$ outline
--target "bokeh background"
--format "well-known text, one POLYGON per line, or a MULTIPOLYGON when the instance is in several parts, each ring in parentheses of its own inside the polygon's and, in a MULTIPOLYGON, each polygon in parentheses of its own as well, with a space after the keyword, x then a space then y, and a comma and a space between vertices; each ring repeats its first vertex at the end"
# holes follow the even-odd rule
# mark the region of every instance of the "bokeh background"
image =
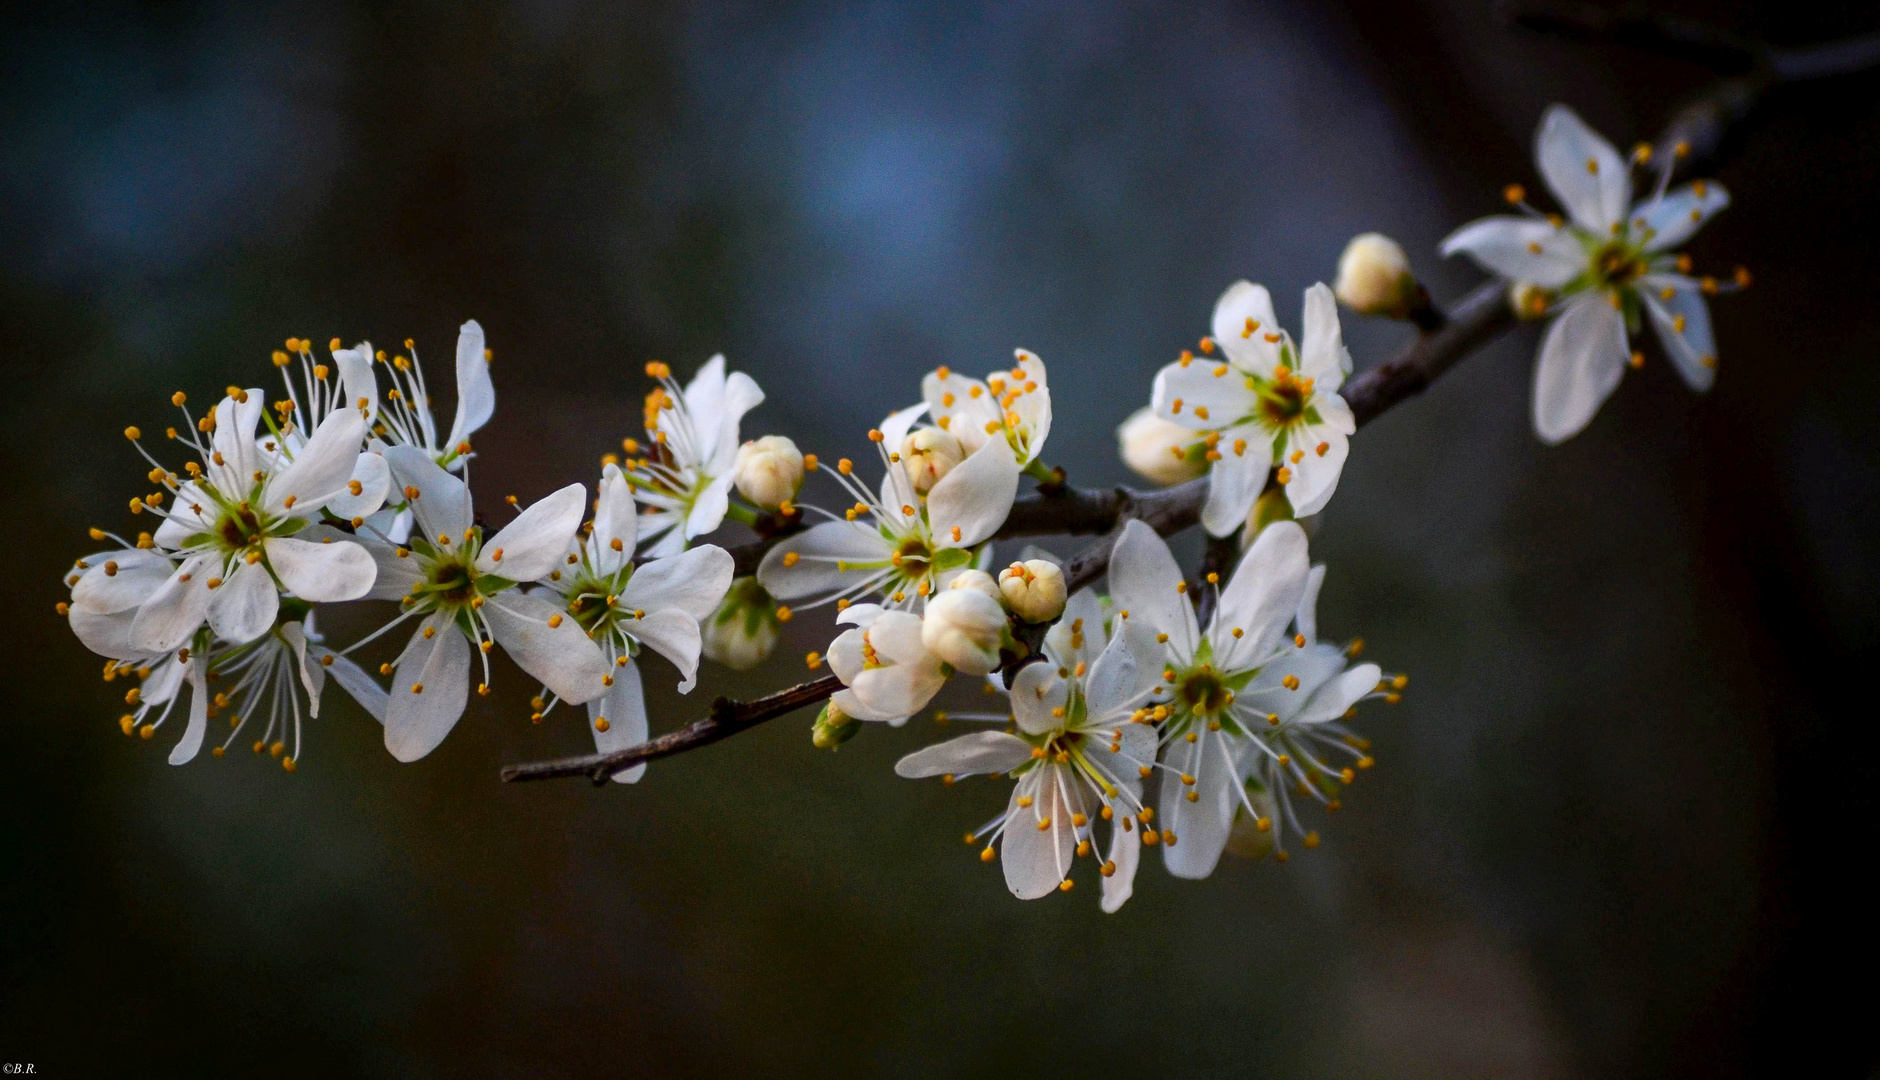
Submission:
MULTIPOLYGON (((580 722, 527 723, 528 680, 509 666, 440 751, 414 766, 392 762, 371 719, 331 694, 295 776, 243 754, 170 769, 156 743, 120 736, 118 694, 52 611, 88 524, 124 529, 143 469, 118 432, 166 423, 168 394, 264 380, 282 338, 415 340, 441 382, 458 322, 480 318, 495 350, 499 404, 473 472, 479 495, 534 497, 581 478, 636 425, 648 358, 688 371, 719 349, 771 392, 745 432, 781 431, 830 456, 845 452, 935 364, 989 371, 1023 344, 1048 360, 1058 415, 1048 454, 1086 485, 1126 482, 1111 433, 1236 277, 1272 285, 1286 322, 1353 233, 1378 228, 1403 240, 1439 300, 1480 279, 1433 253, 1448 228, 1494 209, 1503 183, 1535 183, 1527 149, 1542 108, 1566 100, 1623 146, 1648 136, 1710 72, 1636 51, 1512 30, 1479 1, 617 6, 525 0, 511 4, 40 6, 0 25, 0 492, 10 512, 0 753, 0 1056, 51 1075, 674 1076, 1114 1074, 1295 1077, 1864 1075, 1873 1062, 1871 861, 1875 739, 1870 675, 1880 660, 1880 326, 1873 301, 1880 122, 1872 83, 1845 83, 1779 100, 1719 174, 1737 200, 1690 248, 1713 271, 1748 263, 1759 284, 1714 306, 1724 365, 1715 392, 1695 398, 1654 358, 1569 445, 1541 448, 1526 417, 1533 330, 1511 336, 1362 433, 1314 548, 1332 566, 1320 622, 1413 678, 1404 704, 1365 712, 1379 757, 1315 850, 1285 864, 1230 860, 1206 883, 1175 883, 1149 864, 1124 912, 1103 917, 1089 888, 1023 905, 958 840, 1003 800, 992 788, 900 782, 891 761, 941 734, 929 720, 813 752, 805 714, 666 763, 635 787, 498 784, 499 765, 582 750, 580 722)), ((745 677, 712 667, 689 700, 660 660, 647 665, 656 730, 697 716, 711 696, 784 684, 829 634, 826 617, 798 619, 771 666, 745 677)), ((1876 28, 1871 5, 1671 5, 1732 30, 1797 44, 1876 28)), ((1360 368, 1389 355, 1403 329, 1350 321, 1360 368)), ((367 611, 325 623, 344 642, 376 622, 367 611)))

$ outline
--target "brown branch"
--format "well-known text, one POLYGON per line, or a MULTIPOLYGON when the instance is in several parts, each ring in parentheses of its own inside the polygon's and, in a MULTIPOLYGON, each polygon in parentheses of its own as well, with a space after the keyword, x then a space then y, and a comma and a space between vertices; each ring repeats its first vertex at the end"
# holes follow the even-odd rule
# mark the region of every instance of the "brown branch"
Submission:
MULTIPOLYGON (((1168 489, 1142 493, 1123 488, 1086 491, 1063 486, 1016 501, 997 539, 1042 535, 1103 534, 1102 538, 1064 563, 1068 592, 1092 585, 1105 574, 1118 530, 1129 520, 1142 520, 1164 536, 1196 525, 1209 488, 1206 476, 1168 489)), ((1471 291, 1446 312, 1431 308, 1416 324, 1424 331, 1396 356, 1349 381, 1341 390, 1360 426, 1419 393, 1459 361, 1516 324, 1505 282, 1489 281, 1471 291)), ((501 774, 505 782, 588 775, 598 784, 624 768, 712 743, 825 698, 842 687, 831 675, 745 702, 717 699, 709 716, 643 744, 611 753, 506 767, 501 774)), ((1722 148, 1724 135, 1745 117, 1756 93, 1741 79, 1722 79, 1674 119, 1663 142, 1667 148, 1680 140, 1691 143, 1693 160, 1722 148), (1692 123, 1712 125, 1700 132, 1692 123)), ((732 549, 740 573, 750 572, 780 534, 732 549)), ((1036 656, 1046 626, 1025 627, 1016 635, 1029 649, 1029 656, 1011 656, 1006 665, 1008 676, 1036 656)), ((1856 47, 1843 66, 1866 56, 1856 47)))

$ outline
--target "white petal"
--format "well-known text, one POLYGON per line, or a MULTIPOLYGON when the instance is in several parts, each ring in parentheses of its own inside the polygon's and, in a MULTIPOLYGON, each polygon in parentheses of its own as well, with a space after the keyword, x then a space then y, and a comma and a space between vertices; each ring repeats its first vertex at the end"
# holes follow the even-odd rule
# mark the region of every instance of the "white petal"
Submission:
POLYGON ((369 426, 378 413, 378 394, 375 375, 372 367, 373 351, 369 342, 362 342, 349 349, 334 350, 331 354, 340 373, 340 384, 343 397, 340 407, 349 408, 359 413, 369 426))
MULTIPOLYGON (((1093 588, 1081 589, 1068 599, 1062 616, 1047 632, 1044 644, 1047 655, 1062 666, 1074 667, 1077 662, 1092 663, 1101 654, 1109 639, 1102 604, 1093 588), (1072 647, 1072 637, 1080 637, 1083 643, 1081 648, 1072 647)), ((1027 559, 1048 554, 1029 547, 1021 556, 1027 559)))
MULTIPOLYGON (((884 437, 882 445, 897 451, 917 420, 930 408, 930 402, 924 402, 917 405, 908 407, 891 414, 883 420, 879 428, 883 433, 884 437)), ((931 382, 936 379, 936 375, 930 374, 925 378, 931 382)))
POLYGON ((208 708, 207 674, 206 669, 207 657, 197 656, 189 660, 187 677, 191 690, 188 723, 183 736, 168 755, 168 763, 174 766, 186 763, 194 758, 199 752, 207 730, 208 708))
POLYGON ((1603 293, 1588 293, 1572 302, 1554 320, 1543 341, 1536 369, 1532 402, 1536 431, 1547 444, 1557 444, 1583 430, 1620 381, 1628 356, 1623 317, 1603 293))
POLYGON ((218 465, 213 457, 207 464, 207 478, 215 487, 232 501, 245 497, 254 485, 254 474, 260 467, 254 433, 263 409, 263 393, 258 388, 244 391, 246 402, 234 397, 223 397, 214 408, 215 427, 210 439, 211 446, 222 463, 218 465))
POLYGON ((732 372, 726 378, 719 410, 718 425, 715 431, 715 442, 705 459, 710 471, 716 474, 728 472, 734 466, 736 453, 740 443, 739 431, 742 417, 765 399, 764 393, 755 381, 743 372, 732 372))
POLYGON ((172 550, 183 548, 191 537, 212 529, 217 519, 218 511, 215 504, 194 481, 188 481, 179 487, 173 499, 169 513, 153 534, 153 542, 164 548, 172 550))
POLYGON ((1227 448, 1210 469, 1208 496, 1202 511, 1202 523, 1209 533, 1216 536, 1230 536, 1244 525, 1271 472, 1271 449, 1265 433, 1252 424, 1224 432, 1222 442, 1227 448), (1247 442, 1244 453, 1234 453, 1234 442, 1243 439, 1247 442))
POLYGON ((699 444, 692 448, 699 454, 694 464, 707 464, 715 448, 715 437, 719 430, 726 389, 726 361, 721 353, 712 357, 698 370, 682 392, 685 409, 690 416, 699 444))
POLYGON ((377 574, 375 558, 360 543, 330 538, 308 539, 274 537, 263 542, 268 563, 285 586, 300 599, 316 603, 349 601, 366 596, 373 588, 377 574))
MULTIPOLYGON (((1084 690, 1089 716, 1094 719, 1112 717, 1132 707, 1140 698, 1146 686, 1137 669, 1134 650, 1125 633, 1117 635, 1094 663, 1087 668, 1084 690)), ((1129 631, 1126 633, 1140 633, 1144 631, 1129 631)))
MULTIPOLYGON (((367 535, 357 542, 375 562, 375 579, 364 599, 401 601, 422 578, 421 562, 406 549, 396 548, 367 535), (405 549, 406 554, 401 556, 397 553, 405 549)), ((329 533, 338 543, 345 534, 324 526, 317 526, 303 531, 302 536, 310 540, 326 539, 329 533)))
POLYGON ((1378 665, 1367 662, 1321 685, 1294 719, 1300 723, 1319 723, 1338 719, 1356 703, 1377 688, 1381 675, 1378 665))
POLYGON ((237 559, 227 579, 210 594, 207 616, 209 624, 218 636, 233 644, 243 644, 259 638, 271 629, 279 608, 279 593, 265 566, 261 562, 249 563, 244 559, 237 559))
POLYGON ((989 538, 1002 526, 1010 512, 1016 492, 1020 471, 1009 442, 1004 439, 991 439, 934 485, 929 494, 927 505, 934 543, 940 547, 971 547, 989 538))
POLYGON ((325 679, 325 669, 316 660, 310 664, 308 660, 308 643, 302 622, 287 622, 280 627, 280 635, 288 644, 293 651, 300 681, 308 699, 310 717, 318 718, 320 701, 325 679))
MULTIPOLYGON (((1213 338, 1229 359, 1244 372, 1263 374, 1272 370, 1279 360, 1279 342, 1267 341, 1266 334, 1281 332, 1269 294, 1265 287, 1242 280, 1230 286, 1218 300, 1212 318, 1213 338)), ((1207 363, 1212 358, 1196 357, 1195 364, 1207 363)))
POLYGON ((453 544, 461 542, 462 536, 472 525, 471 499, 467 485, 438 466, 423 449, 414 446, 402 445, 387 448, 383 453, 401 497, 409 497, 415 488, 416 498, 409 498, 409 507, 416 520, 416 526, 431 543, 435 544, 440 536, 449 536, 453 544))
POLYGON ((1043 735, 1063 728, 1066 724, 1061 712, 1068 701, 1070 686, 1068 680, 1059 677, 1054 666, 1048 663, 1032 663, 1021 668, 1014 680, 1010 694, 1010 705, 1019 729, 1031 735, 1043 735), (1060 714, 1054 716, 1054 710, 1060 710, 1060 714))
POLYGON ((1185 658, 1193 655, 1198 641, 1194 611, 1184 592, 1178 592, 1176 586, 1185 580, 1165 542, 1147 525, 1136 519, 1127 523, 1112 552, 1108 576, 1112 597, 1119 611, 1127 611, 1132 620, 1142 619, 1152 630, 1169 635, 1170 651, 1185 658))
POLYGON ((309 517, 341 494, 346 493, 366 434, 365 423, 356 410, 342 409, 329 414, 285 469, 269 478, 262 501, 263 508, 271 515, 288 514, 297 517, 309 517))
POLYGON ((1486 270, 1508 280, 1526 282, 1547 289, 1558 289, 1587 269, 1588 260, 1575 235, 1542 219, 1513 216, 1492 216, 1465 225, 1445 239, 1439 250, 1445 258, 1462 252, 1486 270))
POLYGON ((1019 899, 1037 899, 1056 891, 1072 867, 1076 830, 1070 818, 1075 811, 1067 799, 1066 789, 1073 782, 1068 769, 1048 763, 1028 773, 1016 784, 1003 837, 1002 863, 1008 888, 1019 899), (1028 808, 1017 805, 1020 794, 1031 795, 1033 802, 1028 808))
POLYGON ((852 685, 853 681, 865 669, 865 660, 862 649, 866 632, 860 628, 853 628, 838 635, 828 647, 826 659, 832 671, 845 686, 852 685))
POLYGON ((604 469, 597 493, 597 506, 590 546, 591 557, 602 575, 613 575, 633 557, 638 535, 637 513, 630 486, 616 465, 608 464, 604 469), (613 543, 616 539, 620 542, 617 550, 613 543))
POLYGON ((135 611, 102 614, 73 607, 68 616, 69 626, 84 646, 98 655, 121 660, 141 660, 151 655, 149 650, 134 645, 132 633, 136 617, 135 611))
POLYGON ((1639 292, 1651 317, 1658 339, 1680 375, 1692 389, 1703 393, 1712 386, 1715 377, 1716 347, 1707 306, 1697 281, 1677 275, 1647 275, 1639 280, 1639 292))
POLYGON ((1101 909, 1106 913, 1115 913, 1133 896, 1133 881, 1139 866, 1142 846, 1139 827, 1121 828, 1121 821, 1113 822, 1111 842, 1107 858, 1116 865, 1113 873, 1101 881, 1101 909))
POLYGON ((885 564, 894 552, 893 545, 874 528, 849 521, 828 521, 782 541, 768 552, 756 572, 760 584, 778 600, 788 601, 839 591, 859 581, 862 577, 880 572, 879 568, 863 570, 842 570, 843 564, 885 564))
POLYGON ((322 664, 328 675, 337 683, 370 715, 383 724, 386 717, 390 695, 371 675, 347 657, 333 652, 319 652, 317 662, 322 664))
POLYGON ((1310 643, 1317 643, 1316 620, 1316 607, 1326 572, 1326 566, 1322 564, 1311 567, 1294 618, 1295 629, 1310 643))
POLYGON ((457 342, 455 360, 458 402, 452 428, 442 448, 450 452, 488 421, 495 407, 495 396, 487 358, 484 332, 475 319, 462 324, 457 342))
POLYGON ((138 610, 130 630, 130 646, 141 655, 156 655, 172 652, 184 645, 202 624, 209 609, 211 593, 207 586, 210 575, 220 569, 220 555, 200 554, 186 559, 138 610))
POLYGON ((1630 178, 1625 163, 1611 144, 1585 124, 1570 108, 1557 103, 1549 108, 1536 135, 1536 164, 1549 187, 1576 224, 1602 237, 1607 235, 1612 225, 1623 220, 1629 206, 1631 191, 1630 178))
POLYGON ((1352 359, 1343 344, 1336 299, 1331 289, 1321 282, 1305 290, 1303 336, 1300 351, 1301 374, 1314 380, 1316 391, 1324 393, 1336 391, 1352 368, 1352 359))
POLYGON ((695 687, 698 659, 702 644, 701 634, 697 618, 677 610, 649 611, 645 618, 632 621, 626 629, 638 640, 662 654, 678 668, 681 678, 678 688, 680 693, 688 693, 695 687))
POLYGON ((1178 361, 1165 366, 1158 374, 1152 387, 1152 405, 1158 417, 1194 430, 1213 430, 1241 423, 1254 413, 1258 402, 1258 394, 1247 386, 1248 377, 1243 371, 1216 358, 1195 358, 1185 365, 1178 361))
MULTIPOLYGON (((1346 435, 1325 424, 1309 428, 1295 435, 1294 450, 1299 456, 1296 462, 1287 457, 1290 474, 1285 490, 1296 517, 1304 517, 1322 511, 1335 491, 1349 452, 1349 442, 1346 435), (1320 445, 1325 448, 1323 455, 1319 451, 1320 445)), ((1328 399, 1343 402, 1333 394, 1328 399)))
POLYGON ((544 578, 564 562, 586 507, 586 492, 583 485, 576 483, 560 489, 523 510, 516 518, 484 543, 474 562, 479 571, 518 581, 534 581, 544 578))
POLYGON ((360 483, 360 494, 352 494, 349 486, 324 505, 335 516, 351 520, 370 516, 382 507, 390 491, 391 483, 390 468, 380 452, 360 453, 355 461, 349 482, 360 483))
POLYGON ((709 616, 724 598, 733 577, 734 561, 729 553, 716 546, 706 545, 690 549, 673 558, 654 560, 636 569, 622 594, 620 604, 628 610, 677 611, 696 621, 709 616))
POLYGON ((1191 744, 1179 740, 1169 745, 1168 764, 1179 773, 1196 776, 1196 785, 1181 785, 1177 774, 1163 773, 1160 813, 1156 822, 1164 831, 1176 833, 1177 844, 1163 843, 1165 867, 1173 877, 1202 880, 1212 873, 1227 842, 1240 781, 1223 751, 1224 739, 1221 733, 1201 731, 1199 742, 1191 744), (1199 794, 1198 801, 1188 802, 1184 793, 1191 790, 1199 794))
POLYGON ((168 580, 175 568, 170 559, 154 550, 131 548, 88 556, 84 561, 90 565, 71 590, 72 608, 96 614, 112 614, 131 610, 145 602, 168 580))
POLYGON ((495 640, 523 670, 538 680, 567 703, 578 705, 601 695, 606 689, 603 681, 612 666, 573 618, 542 598, 511 591, 489 597, 481 610, 495 640))
MULTIPOLYGON (((648 729, 641 677, 636 664, 630 661, 613 669, 614 684, 602 696, 586 703, 589 722, 597 752, 607 754, 646 742, 648 729), (595 722, 603 717, 607 722, 607 731, 599 730, 595 722)), ((634 783, 643 776, 647 767, 645 762, 612 774, 615 783, 634 783)))
POLYGON ((897 717, 910 716, 924 708, 945 684, 945 677, 936 660, 897 663, 863 671, 856 678, 849 692, 867 709, 875 715, 897 717))
POLYGON ((1647 252, 1664 251, 1680 245, 1713 216, 1730 205, 1729 195, 1723 186, 1713 181, 1702 181, 1702 195, 1698 194, 1699 184, 1687 184, 1668 192, 1660 200, 1643 203, 1633 209, 1632 223, 1635 230, 1648 229, 1652 235, 1644 245, 1647 252))
POLYGON ((393 686, 384 717, 384 741, 389 752, 402 763, 418 760, 436 748, 460 719, 467 701, 471 660, 469 642, 447 614, 440 612, 426 618, 399 659, 393 678, 393 686), (423 637, 426 629, 433 631, 430 638, 423 637))
MULTIPOLYGON (((713 532, 721 525, 728 508, 730 491, 735 481, 735 473, 726 472, 713 479, 697 497, 685 516, 682 533, 675 531, 675 535, 687 541, 713 532)), ((677 554, 677 548, 670 553, 677 554)))
POLYGON ((1310 569, 1305 532, 1295 521, 1280 521, 1266 526, 1243 557, 1218 602, 1214 626, 1220 629, 1213 635, 1218 656, 1232 650, 1244 656, 1263 657, 1277 645, 1298 608, 1310 569), (1236 640, 1227 633, 1234 627, 1243 630, 1246 637, 1236 640))
POLYGON ((978 731, 929 746, 901 758, 894 767, 896 774, 904 778, 915 779, 947 775, 990 775, 1007 773, 1031 759, 1031 746, 1022 739, 1002 731, 978 731))

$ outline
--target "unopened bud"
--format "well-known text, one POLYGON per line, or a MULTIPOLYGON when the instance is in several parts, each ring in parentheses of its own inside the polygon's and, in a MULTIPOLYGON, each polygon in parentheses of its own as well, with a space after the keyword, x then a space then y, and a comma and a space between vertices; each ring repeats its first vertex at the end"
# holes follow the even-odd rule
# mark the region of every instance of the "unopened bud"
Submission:
POLYGON ((1004 602, 1003 595, 998 584, 990 574, 981 570, 969 569, 960 572, 949 581, 947 588, 951 590, 970 590, 980 592, 1000 603, 1004 602))
POLYGON ((1404 319, 1421 300, 1421 293, 1403 248, 1393 240, 1379 233, 1366 233, 1352 238, 1340 258, 1334 292, 1339 300, 1360 314, 1404 319))
POLYGON ((1135 472, 1154 483, 1168 485, 1178 484, 1203 475, 1208 467, 1200 434, 1156 415, 1151 407, 1143 407, 1130 416, 1117 430, 1120 454, 1125 463, 1135 472))
POLYGON ((788 437, 772 435, 744 443, 739 449, 735 463, 735 484, 739 493, 753 504, 767 510, 777 510, 784 502, 794 499, 802 484, 804 476, 804 456, 788 437))
POLYGON ((1066 604, 1067 590, 1061 567, 1047 560, 1033 559, 1014 564, 1000 574, 999 583, 1005 602, 1012 612, 1028 623, 1041 623, 1053 620, 1062 614, 1066 604))
POLYGON ((859 731, 861 726, 856 720, 839 709, 834 703, 825 704, 812 727, 812 742, 815 748, 833 750, 851 738, 859 731))
POLYGON ((779 637, 780 623, 773 598, 751 577, 742 577, 735 580, 718 608, 701 622, 701 648, 706 657, 737 670, 749 670, 766 659, 774 649, 779 637))
POLYGON ((964 460, 965 452, 959 440, 948 432, 936 427, 927 427, 910 432, 903 441, 900 450, 903 467, 915 491, 919 494, 927 494, 937 482, 964 460))
POLYGON ((1007 614, 999 602, 972 588, 947 589, 929 601, 922 622, 921 639, 926 651, 966 675, 986 675, 998 668, 1000 647, 1007 633, 1007 614))

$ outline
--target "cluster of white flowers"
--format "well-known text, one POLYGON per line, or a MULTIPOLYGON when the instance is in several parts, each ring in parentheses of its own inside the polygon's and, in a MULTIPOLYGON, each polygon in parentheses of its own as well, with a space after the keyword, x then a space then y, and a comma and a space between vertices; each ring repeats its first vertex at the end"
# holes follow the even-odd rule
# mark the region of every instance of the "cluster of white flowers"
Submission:
MULTIPOLYGON (((1026 349, 981 381, 940 368, 920 381, 920 399, 869 430, 881 476, 871 484, 846 457, 830 468, 780 434, 740 442, 740 425, 765 394, 715 356, 682 388, 664 363, 646 365, 645 433, 606 457, 593 495, 579 482, 552 492, 491 532, 472 508, 469 437, 492 417, 495 399, 481 327, 465 323, 456 349, 457 416, 441 440, 415 349, 395 356, 333 340, 326 364, 299 338, 273 355, 286 389, 270 406, 262 390, 233 387, 199 420, 176 393, 184 422, 165 433, 192 458, 173 470, 129 430, 157 490, 130 503, 158 525, 78 561, 62 611, 83 644, 107 658, 105 679, 132 678, 122 730, 150 738, 187 699, 187 721, 169 761, 191 761, 220 715, 232 729, 213 754, 241 738, 294 770, 329 676, 383 725, 385 746, 401 762, 430 754, 463 716, 471 688, 488 695, 497 646, 541 686, 530 711, 541 722, 561 704, 578 705, 602 754, 643 743, 649 736, 638 659, 648 646, 676 667, 681 694, 694 688, 701 655, 742 670, 765 660, 796 612, 833 604, 835 636, 807 664, 833 672, 812 741, 834 749, 872 721, 899 727, 934 703, 955 676, 1007 700, 997 712, 935 714, 988 726, 903 757, 901 776, 1010 780, 1005 810, 967 836, 1022 899, 1071 889, 1078 858, 1091 860, 1107 912, 1129 899, 1144 847, 1159 847, 1174 877, 1207 877, 1226 849, 1287 855, 1286 836, 1317 846, 1303 803, 1331 808, 1373 757, 1348 722, 1365 699, 1398 700, 1406 680, 1318 638, 1316 609, 1325 568, 1311 564, 1303 518, 1323 512, 1335 493, 1357 422, 1340 389, 1352 369, 1337 308, 1425 323, 1432 311, 1401 247, 1370 233, 1348 247, 1334 288, 1307 288, 1299 340, 1282 327, 1264 286, 1238 281, 1215 304, 1210 334, 1155 375, 1148 403, 1117 430, 1123 460, 1154 483, 1205 482, 1199 522, 1240 552, 1233 570, 1185 577, 1161 535, 1131 519, 1110 540, 1107 587, 1075 590, 1056 558, 1033 550, 1002 566, 993 550, 1027 476, 1049 497, 1065 478, 1042 459, 1054 418, 1045 362, 1026 349), (380 628, 339 649, 315 632, 315 607, 357 600, 397 605, 380 628), (707 542, 727 521, 753 528, 764 551, 754 575, 734 578, 736 557, 707 542), (409 640, 373 674, 350 657, 407 621, 409 640), (809 473, 827 475, 840 500, 832 508, 798 500, 809 473)), ((1642 312, 1651 316, 1667 353, 1695 387, 1708 387, 1715 356, 1702 294, 1720 289, 1668 252, 1728 200, 1714 183, 1666 191, 1667 167, 1650 199, 1629 210, 1630 179, 1616 152, 1559 106, 1539 134, 1539 166, 1572 218, 1488 218, 1444 242, 1508 278, 1520 305, 1554 314, 1536 371, 1535 425, 1549 442, 1580 431, 1617 381, 1642 312)))

